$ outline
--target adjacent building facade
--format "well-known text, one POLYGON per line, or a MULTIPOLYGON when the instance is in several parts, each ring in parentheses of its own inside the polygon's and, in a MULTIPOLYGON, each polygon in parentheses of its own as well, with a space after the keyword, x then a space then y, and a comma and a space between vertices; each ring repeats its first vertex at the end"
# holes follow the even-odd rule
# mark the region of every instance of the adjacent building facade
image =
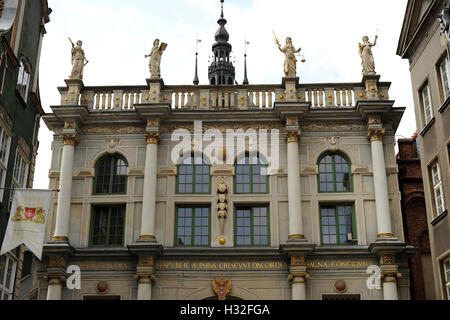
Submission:
POLYGON ((413 247, 405 245, 395 150, 395 133, 405 108, 394 108, 389 96, 390 82, 380 82, 380 75, 365 76, 359 83, 303 84, 296 78, 284 78, 277 84, 255 85, 234 85, 234 65, 228 59, 229 39, 222 13, 213 49, 217 58, 209 69, 209 85, 180 86, 166 85, 162 79, 148 79, 145 86, 86 87, 80 79, 66 80, 66 86, 60 87, 61 103, 42 118, 54 134, 49 188, 61 190, 54 198, 49 218, 44 256, 35 285, 39 299, 73 300, 92 299, 195 299, 303 300, 308 299, 410 299, 408 258, 415 252, 413 247), (70 277, 74 265, 81 270, 81 285, 74 289, 70 277), (211 152, 210 142, 224 141, 211 152))
POLYGON ((448 28, 450 20, 449 2, 440 0, 433 0, 423 1, 409 0, 407 7, 404 22, 399 42, 397 54, 404 58, 409 60, 414 97, 416 119, 419 132, 418 139, 419 143, 426 208, 429 226, 428 227, 435 286, 437 299, 450 299, 450 219, 448 215, 448 204, 450 200, 450 127, 450 115, 448 106, 450 102, 449 71, 449 45, 448 28))
POLYGON ((410 139, 398 139, 398 145, 399 151, 397 155, 397 162, 399 170, 399 183, 401 194, 402 211, 405 234, 405 241, 418 249, 415 255, 410 258, 409 264, 411 272, 411 299, 418 300, 435 300, 435 290, 432 266, 428 227, 428 223, 426 211, 421 168, 419 154, 419 150, 417 146, 417 133, 410 139))
MULTIPOLYGON (((46 0, 19 0, 17 12, 12 28, 8 31, 0 35, 0 202, 0 244, 3 240, 7 225, 14 189, 21 188, 32 188, 34 171, 38 147, 38 135, 40 119, 44 112, 41 106, 38 81, 40 53, 43 37, 46 32, 44 25, 49 22, 50 11, 46 0)), ((24 253, 23 247, 0 257, 0 300, 10 300, 17 294, 21 276, 22 262, 24 253)), ((11 6, 11 1, 0 1, 0 20, 6 12, 5 5, 11 6)))

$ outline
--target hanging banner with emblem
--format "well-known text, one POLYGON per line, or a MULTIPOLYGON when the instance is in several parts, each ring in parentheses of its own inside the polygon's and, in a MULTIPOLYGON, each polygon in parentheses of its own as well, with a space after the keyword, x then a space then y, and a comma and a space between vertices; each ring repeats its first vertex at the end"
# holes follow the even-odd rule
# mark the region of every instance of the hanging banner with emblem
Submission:
POLYGON ((33 190, 15 190, 6 232, 3 243, 1 248, 0 255, 10 251, 22 244, 26 245, 29 250, 33 252, 36 257, 41 261, 46 228, 52 195, 52 191, 48 190, 33 190))

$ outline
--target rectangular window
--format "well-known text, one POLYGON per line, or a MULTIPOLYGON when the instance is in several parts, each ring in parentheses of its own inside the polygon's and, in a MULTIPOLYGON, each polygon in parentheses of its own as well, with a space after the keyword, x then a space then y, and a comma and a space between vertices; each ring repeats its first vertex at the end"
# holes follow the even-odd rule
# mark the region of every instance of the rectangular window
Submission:
POLYGON ((444 268, 445 286, 445 290, 447 294, 447 300, 450 300, 450 258, 445 261, 444 262, 444 268))
POLYGON ((441 85, 442 91, 444 98, 444 102, 450 95, 450 89, 449 84, 450 86, 449 79, 449 63, 446 57, 445 59, 443 59, 439 66, 439 70, 441 85))
POLYGON ((210 246, 210 206, 178 206, 177 209, 176 219, 175 242, 176 246, 210 246))
POLYGON ((430 171, 431 173, 431 180, 433 191, 436 209, 436 216, 437 216, 443 213, 446 209, 445 203, 444 196, 442 181, 440 168, 438 162, 435 162, 431 167, 430 171))
MULTIPOLYGON (((8 163, 9 155, 10 143, 11 139, 8 135, 3 128, 0 127, 0 188, 4 188, 5 186, 5 182, 8 163)), ((2 201, 3 197, 4 189, 0 189, 0 202, 2 201)))
POLYGON ((31 77, 30 73, 25 66, 24 62, 21 59, 20 64, 20 66, 17 83, 16 89, 19 93, 25 102, 27 101, 27 97, 28 93, 30 79, 31 77))
POLYGON ((7 254, 0 257, 0 300, 12 300, 14 285, 17 262, 13 259, 7 254))
POLYGON ((124 242, 125 205, 120 206, 97 206, 93 208, 93 212, 91 230, 91 245, 94 246, 117 246, 115 247, 123 246, 124 242))
POLYGON ((341 204, 337 205, 321 205, 320 208, 321 229, 322 245, 332 245, 353 244, 356 237, 354 215, 354 209, 352 204, 341 204))
POLYGON ((430 89, 428 84, 427 84, 421 89, 420 94, 423 111, 424 118, 425 122, 425 127, 433 118, 433 112, 432 108, 431 99, 430 89))
POLYGON ((235 229, 235 242, 237 246, 266 246, 270 245, 269 218, 269 210, 267 206, 239 206, 236 208, 235 229))

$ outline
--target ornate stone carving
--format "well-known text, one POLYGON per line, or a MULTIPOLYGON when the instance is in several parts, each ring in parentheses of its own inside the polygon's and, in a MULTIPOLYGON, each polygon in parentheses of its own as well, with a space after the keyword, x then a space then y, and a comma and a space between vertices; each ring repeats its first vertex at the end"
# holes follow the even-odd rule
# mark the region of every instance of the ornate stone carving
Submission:
POLYGON ((378 38, 378 36, 375 36, 375 40, 374 43, 370 43, 368 36, 364 36, 363 38, 363 42, 359 44, 359 53, 361 57, 362 61, 362 73, 364 76, 369 75, 374 75, 376 74, 375 69, 375 64, 373 55, 372 51, 372 47, 375 46, 378 38))
POLYGON ((74 120, 66 120, 64 125, 64 129, 75 129, 76 125, 76 121, 74 120))
POLYGON ((61 137, 65 146, 67 145, 71 146, 75 146, 74 147, 79 143, 79 139, 77 135, 75 134, 62 134, 61 137))
POLYGON ((230 279, 226 279, 220 278, 222 279, 216 279, 212 281, 212 288, 215 293, 218 297, 219 300, 226 300, 226 298, 229 294, 231 291, 232 287, 232 283, 230 279))
POLYGON ((159 127, 160 123, 160 120, 156 118, 157 119, 148 119, 147 122, 147 127, 159 127))
POLYGON ((394 264, 395 262, 395 255, 390 254, 386 254, 381 257, 382 264, 394 264))
POLYGON ((284 136, 287 143, 298 142, 299 142, 300 137, 301 133, 301 130, 289 130, 285 132, 284 136))
POLYGON ((124 134, 145 133, 145 127, 131 126, 101 126, 93 127, 89 126, 85 126, 81 128, 81 133, 86 134, 124 134))
POLYGON ((383 141, 383 136, 385 133, 385 129, 383 128, 381 129, 369 129, 368 135, 367 136, 371 141, 372 142, 379 141, 383 141))
POLYGON ((118 146, 118 145, 120 141, 119 139, 111 139, 106 141, 107 147, 107 151, 109 154, 113 154, 117 152, 118 146))
POLYGON ((96 286, 96 292, 99 294, 106 294, 109 290, 110 288, 108 282, 104 281, 99 281, 96 286))
POLYGON ((334 288, 336 291, 337 292, 341 293, 346 291, 347 289, 347 285, 345 281, 343 280, 337 280, 334 284, 334 288))
POLYGON ((70 77, 70 79, 82 80, 83 78, 83 72, 85 65, 89 63, 89 62, 86 58, 84 50, 82 48, 82 42, 81 40, 77 41, 76 47, 70 38, 68 39, 70 40, 72 47, 72 71, 70 77))
POLYGON ((382 120, 380 115, 372 115, 370 116, 369 117, 369 125, 380 124, 382 124, 382 120))
POLYGON ((149 66, 150 71, 151 75, 151 79, 156 79, 161 78, 160 68, 161 58, 163 53, 167 47, 167 43, 161 43, 159 39, 155 39, 154 41, 152 50, 150 54, 144 56, 146 58, 150 57, 149 66))
POLYGON ((160 140, 161 142, 161 137, 159 132, 150 132, 145 134, 146 142, 148 144, 159 144, 160 140))
POLYGON ((327 137, 327 140, 330 145, 330 148, 332 152, 336 152, 337 150, 337 146, 339 139, 339 137, 327 137))
MULTIPOLYGON (((237 130, 240 129, 246 131, 250 129, 261 130, 265 129, 269 132, 272 130, 282 130, 283 126, 279 124, 232 124, 222 125, 202 124, 202 133, 203 133, 210 129, 215 129, 221 131, 219 132, 225 133, 227 129, 237 130)), ((182 125, 163 125, 162 128, 166 131, 171 133, 178 129, 185 129, 191 132, 195 131, 194 130, 194 125, 184 124, 186 125, 180 124, 182 125)))
POLYGON ((288 117, 286 121, 286 125, 289 126, 294 126, 299 124, 299 121, 297 117, 288 117))
POLYGON ((153 265, 153 257, 151 256, 139 256, 138 261, 138 267, 152 267, 153 265))
POLYGON ((310 278, 309 274, 305 271, 301 271, 303 272, 291 272, 288 277, 288 280, 293 282, 294 283, 303 283, 310 278))
POLYGON ((291 259, 291 266, 305 266, 306 264, 305 257, 303 256, 292 256, 291 259))
POLYGON ((49 258, 49 267, 63 267, 65 262, 63 257, 59 257, 51 256, 49 258))
POLYGON ((227 201, 228 187, 224 181, 224 177, 222 177, 221 181, 218 186, 218 193, 217 197, 218 197, 217 203, 218 209, 218 216, 220 228, 221 235, 224 235, 225 221, 227 217, 227 212, 228 208, 227 201))

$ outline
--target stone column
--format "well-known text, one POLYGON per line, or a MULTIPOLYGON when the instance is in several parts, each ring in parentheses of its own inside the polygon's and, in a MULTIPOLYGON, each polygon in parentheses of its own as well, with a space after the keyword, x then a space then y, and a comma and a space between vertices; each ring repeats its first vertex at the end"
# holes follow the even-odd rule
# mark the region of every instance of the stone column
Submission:
POLYGON ((153 256, 139 256, 136 276, 135 277, 138 282, 137 300, 151 300, 152 281, 154 280, 153 256))
MULTIPOLYGON (((62 137, 64 145, 63 149, 61 167, 59 188, 60 190, 58 197, 56 216, 56 225, 54 235, 52 238, 53 241, 63 241, 68 242, 70 218, 70 213, 72 190, 73 160, 75 147, 78 142, 78 138, 76 134, 63 134, 62 137)), ((66 121, 66 128, 68 125, 66 121)))
POLYGON ((291 259, 290 271, 289 280, 291 281, 292 289, 292 300, 306 300, 306 280, 310 278, 306 271, 306 265, 304 256, 292 256, 291 259))
POLYGON ((46 277, 48 281, 47 300, 62 300, 62 286, 66 279, 66 270, 68 263, 68 259, 58 255, 59 256, 49 256, 48 264, 46 267, 46 277))
POLYGON ((371 141, 372 159, 373 174, 375 191, 376 207, 378 238, 394 238, 392 231, 390 211, 387 179, 386 174, 386 167, 384 158, 383 141, 383 137, 385 130, 383 127, 373 128, 369 125, 369 130, 368 137, 371 141))
POLYGON ((303 230, 301 207, 300 169, 299 152, 299 140, 301 131, 300 130, 298 122, 298 118, 288 118, 285 132, 285 136, 287 145, 287 160, 288 182, 288 197, 289 219, 289 240, 300 240, 305 238, 303 230))
POLYGON ((391 254, 386 254, 381 256, 381 267, 380 265, 383 288, 383 294, 384 300, 398 300, 397 279, 403 276, 398 271, 398 264, 395 264, 395 255, 391 254))
POLYGON ((50 278, 49 281, 49 283, 47 291, 47 300, 61 300, 62 296, 62 281, 58 278, 50 278))
POLYGON ((147 145, 145 167, 144 185, 143 194, 143 202, 141 222, 141 234, 139 238, 140 241, 156 241, 155 232, 156 201, 157 187, 157 160, 158 144, 160 140, 160 135, 158 131, 152 131, 145 134, 147 145))

